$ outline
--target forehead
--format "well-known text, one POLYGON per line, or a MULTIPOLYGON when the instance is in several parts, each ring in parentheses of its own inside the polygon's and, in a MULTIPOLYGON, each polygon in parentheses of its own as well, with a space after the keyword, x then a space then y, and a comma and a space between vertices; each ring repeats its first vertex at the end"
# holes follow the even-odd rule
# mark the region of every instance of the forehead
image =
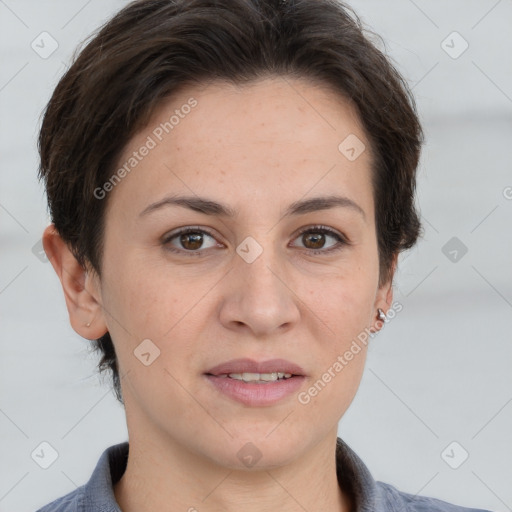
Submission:
POLYGON ((313 190, 332 193, 335 187, 366 200, 371 188, 370 170, 371 162, 370 146, 355 108, 339 94, 310 81, 280 77, 273 77, 242 85, 220 81, 186 87, 160 104, 145 127, 131 139, 118 162, 118 168, 133 158, 133 153, 148 147, 128 174, 116 188, 114 196, 122 191, 134 201, 143 198, 155 200, 159 194, 177 191, 202 195, 206 192, 229 193, 235 199, 267 200, 279 191, 281 195, 302 196, 313 190), (357 158, 345 151, 354 145, 357 158))
MULTIPOLYGON (((303 79, 276 76, 264 78, 242 85, 237 85, 223 81, 213 81, 208 84, 185 88, 162 103, 156 110, 145 131, 153 127, 159 132, 158 127, 172 118, 173 112, 180 115, 180 124, 188 126, 189 130, 173 128, 171 132, 184 144, 207 142, 212 150, 216 144, 229 144, 235 148, 240 141, 245 145, 288 143, 304 147, 302 154, 310 150, 313 154, 321 141, 337 149, 338 138, 355 133, 362 139, 366 138, 356 108, 341 95, 324 85, 303 79), (186 106, 193 99, 197 104, 193 111, 186 106)), ((163 138, 168 134, 164 129, 163 138)))

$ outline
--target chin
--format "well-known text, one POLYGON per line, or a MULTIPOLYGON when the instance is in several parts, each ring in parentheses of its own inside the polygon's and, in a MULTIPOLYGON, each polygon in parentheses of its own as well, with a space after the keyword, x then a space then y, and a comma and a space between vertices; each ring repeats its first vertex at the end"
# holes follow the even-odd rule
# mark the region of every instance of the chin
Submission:
POLYGON ((246 433, 235 436, 220 444, 218 440, 208 447, 211 459, 217 464, 233 470, 248 470, 252 471, 263 470, 268 470, 287 465, 298 457, 307 444, 307 439, 302 436, 293 436, 283 427, 282 432, 278 433, 279 426, 273 433, 274 423, 273 427, 260 432, 255 432, 250 435, 246 433))

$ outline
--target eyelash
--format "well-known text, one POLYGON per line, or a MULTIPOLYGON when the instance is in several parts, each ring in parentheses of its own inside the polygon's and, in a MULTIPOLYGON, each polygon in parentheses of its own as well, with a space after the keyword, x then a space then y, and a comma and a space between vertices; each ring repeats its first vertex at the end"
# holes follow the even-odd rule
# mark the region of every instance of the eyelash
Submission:
MULTIPOLYGON (((314 255, 321 255, 330 254, 337 251, 350 244, 346 238, 335 231, 323 225, 315 225, 304 229, 299 232, 296 237, 297 238, 307 233, 319 233, 329 235, 336 239, 338 244, 328 249, 322 250, 308 249, 306 248, 302 249, 314 255)), ((200 249, 195 251, 179 249, 167 245, 173 240, 183 234, 196 233, 206 234, 211 237, 216 238, 213 234, 203 228, 197 227, 187 227, 164 237, 162 243, 167 246, 166 250, 174 253, 185 254, 188 256, 202 256, 204 251, 200 249)))

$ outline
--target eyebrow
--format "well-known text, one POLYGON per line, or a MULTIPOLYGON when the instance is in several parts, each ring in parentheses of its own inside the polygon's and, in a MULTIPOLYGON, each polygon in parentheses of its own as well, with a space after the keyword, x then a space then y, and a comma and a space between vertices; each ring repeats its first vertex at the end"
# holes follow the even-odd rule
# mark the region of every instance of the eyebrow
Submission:
MULTIPOLYGON (((207 215, 233 218, 238 215, 238 210, 209 199, 196 196, 168 196, 161 200, 151 204, 144 209, 139 216, 143 216, 167 206, 177 206, 187 208, 207 215)), ((322 196, 294 202, 287 207, 283 217, 295 216, 338 207, 348 208, 360 214, 366 222, 366 216, 364 210, 355 202, 347 197, 330 195, 331 196, 322 196)))

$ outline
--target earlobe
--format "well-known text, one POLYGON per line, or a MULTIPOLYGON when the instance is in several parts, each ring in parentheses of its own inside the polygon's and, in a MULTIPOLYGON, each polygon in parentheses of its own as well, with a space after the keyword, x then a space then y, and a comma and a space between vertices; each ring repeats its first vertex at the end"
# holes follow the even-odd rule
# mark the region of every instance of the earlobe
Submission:
POLYGON ((93 281, 88 270, 81 266, 68 246, 58 233, 53 223, 45 229, 42 239, 45 252, 61 282, 71 325, 78 334, 87 339, 96 339, 104 335, 108 330, 104 319, 101 301, 101 294, 98 286, 86 287, 87 283, 93 281))

